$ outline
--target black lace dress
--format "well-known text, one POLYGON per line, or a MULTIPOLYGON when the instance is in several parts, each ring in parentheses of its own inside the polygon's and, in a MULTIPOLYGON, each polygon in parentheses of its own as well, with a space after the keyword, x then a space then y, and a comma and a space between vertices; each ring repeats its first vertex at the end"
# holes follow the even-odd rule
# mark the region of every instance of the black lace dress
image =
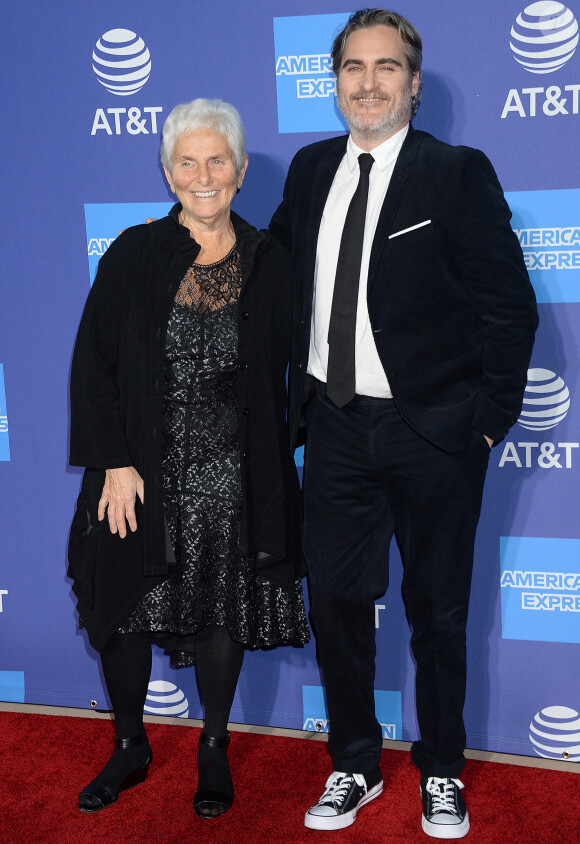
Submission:
POLYGON ((238 550, 241 510, 241 495, 236 391, 237 353, 237 301, 241 286, 240 260, 235 246, 225 258, 212 265, 192 264, 179 287, 168 323, 165 360, 164 449, 163 471, 165 516, 176 561, 175 573, 144 597, 118 632, 152 631, 154 640, 168 651, 175 667, 195 664, 195 633, 214 623, 226 628, 233 639, 252 649, 287 644, 304 644, 309 636, 299 580, 290 595, 256 571, 253 558, 241 556, 238 550))

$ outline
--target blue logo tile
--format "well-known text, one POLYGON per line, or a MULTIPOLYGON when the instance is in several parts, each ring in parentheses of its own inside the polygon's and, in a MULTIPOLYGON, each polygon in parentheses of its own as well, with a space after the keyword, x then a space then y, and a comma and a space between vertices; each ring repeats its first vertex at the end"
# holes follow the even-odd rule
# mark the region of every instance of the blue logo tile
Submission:
POLYGON ((280 133, 329 131, 340 132, 345 130, 346 125, 336 105, 336 78, 331 69, 330 54, 333 38, 348 21, 349 14, 328 14, 320 15, 284 17, 274 18, 274 33, 278 111, 278 127, 280 133))
MULTIPOLYGON (((401 740, 402 734, 402 701, 400 692, 377 690, 373 693, 375 697, 375 711, 377 719, 381 725, 383 739, 401 740)), ((329 722, 324 688, 319 686, 303 686, 303 729, 308 731, 329 732, 329 722)))
POLYGON ((513 537, 500 537, 501 580, 502 635, 504 639, 580 643, 580 539, 513 537))
POLYGON ((512 225, 522 247, 527 268, 539 303, 580 303, 580 189, 529 191, 506 193, 506 198, 513 214, 512 225))
POLYGON ((0 461, 10 461, 10 456, 9 439, 8 420, 6 402, 3 366, 4 365, 0 364, 0 461))
POLYGON ((0 671, 0 700, 8 702, 24 702, 25 689, 24 672, 20 671, 0 671))
POLYGON ((173 205, 172 201, 159 203, 151 202, 149 203, 115 203, 85 204, 85 214, 90 282, 91 286, 94 280, 99 260, 114 239, 118 236, 119 232, 132 226, 142 224, 149 218, 160 218, 166 215, 173 205))

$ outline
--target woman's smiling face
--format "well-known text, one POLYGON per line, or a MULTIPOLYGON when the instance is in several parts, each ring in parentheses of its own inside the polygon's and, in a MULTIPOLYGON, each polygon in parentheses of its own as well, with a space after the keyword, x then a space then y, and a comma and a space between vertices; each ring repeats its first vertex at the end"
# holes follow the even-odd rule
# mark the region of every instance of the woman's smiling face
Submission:
POLYGON ((241 187, 247 166, 247 156, 244 160, 241 172, 237 174, 234 156, 226 138, 215 130, 202 128, 183 134, 176 140, 173 151, 171 172, 164 168, 170 186, 177 196, 183 207, 184 224, 188 225, 188 221, 210 227, 217 223, 228 221, 231 203, 237 191, 241 187))

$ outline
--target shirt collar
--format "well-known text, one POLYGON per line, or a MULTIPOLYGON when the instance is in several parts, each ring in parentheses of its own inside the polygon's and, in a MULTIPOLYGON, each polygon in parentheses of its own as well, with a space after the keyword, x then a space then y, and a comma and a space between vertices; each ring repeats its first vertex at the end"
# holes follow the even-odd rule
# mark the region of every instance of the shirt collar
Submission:
MULTIPOLYGON (((375 161, 373 166, 373 170, 377 169, 384 170, 396 160, 408 132, 409 125, 408 123, 393 135, 372 150, 371 153, 375 161)), ((351 135, 349 135, 346 152, 348 169, 351 173, 358 169, 358 157, 365 151, 358 147, 354 142, 351 135)))

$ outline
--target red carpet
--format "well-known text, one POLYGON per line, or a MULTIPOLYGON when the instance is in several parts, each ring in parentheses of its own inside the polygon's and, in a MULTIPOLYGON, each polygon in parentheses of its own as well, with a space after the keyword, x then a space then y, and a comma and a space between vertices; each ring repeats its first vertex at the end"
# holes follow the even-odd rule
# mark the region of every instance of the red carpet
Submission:
MULTIPOLYGON (((112 750, 113 729, 110 721, 0 712, 0 841, 4 844, 116 844, 122 842, 173 844, 216 842, 227 844, 304 844, 378 844, 382 842, 434 842, 421 832, 418 775, 405 751, 383 751, 382 764, 386 793, 361 811, 355 825, 343 831, 319 832, 303 828, 303 812, 319 795, 330 769, 325 743, 233 732, 229 755, 237 796, 232 810, 216 821, 197 819, 191 805, 196 779, 194 760, 199 730, 169 725, 147 725, 155 757, 146 783, 124 793, 116 805, 96 815, 84 815, 76 809, 77 794, 96 774, 112 750)), ((464 840, 473 844, 529 844, 578 844, 580 840, 580 778, 576 774, 469 761, 462 776, 471 819, 472 830, 464 840)))

